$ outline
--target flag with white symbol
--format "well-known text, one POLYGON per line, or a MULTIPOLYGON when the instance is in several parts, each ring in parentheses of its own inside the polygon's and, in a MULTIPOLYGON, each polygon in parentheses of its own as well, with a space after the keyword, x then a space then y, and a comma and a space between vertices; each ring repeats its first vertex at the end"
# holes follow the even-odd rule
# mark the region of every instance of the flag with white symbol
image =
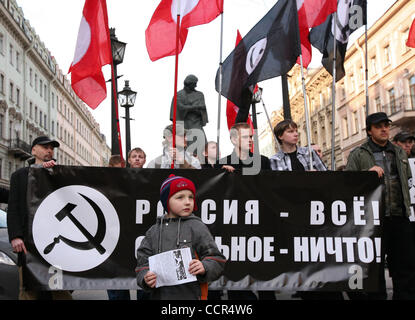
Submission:
POLYGON ((102 70, 103 65, 112 64, 112 58, 111 45, 108 24, 107 8, 105 0, 86 0, 83 10, 83 14, 80 25, 74 58, 69 70, 71 74, 71 85, 74 91, 80 99, 84 101, 88 106, 94 109, 106 98, 106 85, 102 70))
POLYGON ((333 24, 333 16, 329 16, 323 24, 311 29, 309 38, 312 45, 318 49, 323 54, 322 63, 326 70, 333 76, 334 43, 334 27, 336 27, 336 82, 345 77, 344 61, 350 34, 352 33, 362 26, 366 24, 367 5, 366 0, 338 0, 337 19, 337 23, 333 24))
MULTIPOLYGON (((300 52, 299 36, 298 33, 296 3, 290 0, 279 0, 271 9, 248 33, 225 60, 222 69, 222 87, 221 94, 242 109, 250 100, 249 87, 254 87, 258 82, 285 74, 293 67, 300 52)), ((216 75, 216 89, 219 93, 219 68, 216 75)))

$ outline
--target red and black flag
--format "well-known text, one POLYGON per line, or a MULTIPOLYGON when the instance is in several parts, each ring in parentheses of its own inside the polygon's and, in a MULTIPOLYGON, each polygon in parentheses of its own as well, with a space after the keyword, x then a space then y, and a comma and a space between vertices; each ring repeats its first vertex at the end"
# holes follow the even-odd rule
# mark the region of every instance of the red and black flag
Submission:
MULTIPOLYGON (((303 60, 303 65, 306 69, 311 61, 312 56, 312 52, 311 45, 309 39, 309 29, 317 26, 321 24, 325 21, 328 16, 337 10, 337 0, 296 0, 298 13, 299 27, 303 60)), ((297 62, 300 65, 300 61, 298 57, 297 62)))
POLYGON ((296 5, 295 1, 289 0, 279 0, 271 9, 248 33, 225 60, 222 67, 222 89, 219 88, 219 68, 216 75, 216 90, 240 108, 249 108, 250 104, 251 92, 258 82, 282 75, 286 73, 293 67, 300 52, 300 48, 297 18, 296 5))
POLYGON ((350 34, 352 33, 362 26, 366 24, 367 18, 367 0, 338 0, 337 17, 337 22, 333 25, 333 15, 327 18, 324 23, 311 29, 310 34, 310 42, 315 47, 323 54, 322 63, 326 70, 333 76, 334 43, 334 27, 336 27, 336 82, 345 76, 344 61, 350 34))

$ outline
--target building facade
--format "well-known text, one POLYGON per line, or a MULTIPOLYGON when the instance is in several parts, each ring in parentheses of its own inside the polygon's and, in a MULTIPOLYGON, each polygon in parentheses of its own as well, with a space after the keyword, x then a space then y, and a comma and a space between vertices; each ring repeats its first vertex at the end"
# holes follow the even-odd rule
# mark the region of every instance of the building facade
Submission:
POLYGON ((53 56, 31 26, 15 0, 0 0, 0 184, 7 187, 12 173, 17 169, 24 166, 31 153, 30 146, 32 140, 39 135, 47 135, 59 141, 61 146, 57 151, 55 156, 59 164, 65 165, 105 166, 110 156, 110 150, 106 143, 105 138, 100 132, 99 124, 94 120, 91 113, 81 100, 73 93, 70 83, 59 67, 53 56))
MULTIPOLYGON (((415 1, 407 0, 397 0, 385 13, 368 31, 368 91, 369 103, 368 108, 369 114, 380 111, 386 112, 392 121, 391 138, 401 130, 415 132, 415 49, 406 47, 406 42, 411 24, 415 17, 415 1)), ((344 66, 346 73, 345 77, 336 83, 334 145, 336 168, 347 163, 349 152, 367 139, 365 120, 366 116, 365 37, 363 33, 347 50, 344 66)), ((322 68, 305 70, 305 80, 307 103, 309 108, 311 141, 322 146, 323 154, 323 161, 331 168, 332 138, 332 76, 322 67, 322 68)), ((300 68, 297 64, 289 73, 289 80, 290 101, 292 118, 299 125, 300 145, 307 145, 306 122, 304 112, 304 102, 300 68)), ((271 120, 274 127, 278 121, 283 120, 282 109, 272 113, 271 120)))

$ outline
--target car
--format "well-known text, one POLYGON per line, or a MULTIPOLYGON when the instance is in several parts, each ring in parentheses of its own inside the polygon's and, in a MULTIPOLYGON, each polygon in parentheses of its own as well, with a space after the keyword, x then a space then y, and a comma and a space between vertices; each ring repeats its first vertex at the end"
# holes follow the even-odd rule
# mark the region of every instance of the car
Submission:
POLYGON ((0 276, 0 300, 17 300, 19 292, 19 278, 17 262, 17 254, 13 252, 12 248, 9 242, 7 227, 7 214, 4 210, 0 210, 0 276))

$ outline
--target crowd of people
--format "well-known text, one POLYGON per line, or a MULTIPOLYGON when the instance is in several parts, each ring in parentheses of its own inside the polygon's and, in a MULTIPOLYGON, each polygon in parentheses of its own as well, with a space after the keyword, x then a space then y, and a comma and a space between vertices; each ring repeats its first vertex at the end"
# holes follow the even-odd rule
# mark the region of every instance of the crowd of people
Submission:
MULTIPOLYGON (((384 187, 383 189, 385 218, 382 237, 384 252, 393 284, 393 299, 415 299, 415 229, 409 218, 411 211, 410 190, 412 178, 408 158, 415 157, 415 136, 407 132, 400 132, 390 141, 391 120, 382 112, 367 115, 366 123, 367 141, 350 153, 347 163, 341 170, 350 171, 375 171, 384 187)), ((259 154, 253 145, 253 131, 247 123, 236 123, 230 130, 230 140, 234 148, 231 154, 220 158, 216 142, 210 141, 206 143, 201 153, 187 151, 186 130, 179 122, 176 126, 175 146, 173 144, 173 126, 169 125, 164 129, 162 154, 149 162, 146 168, 215 169, 225 170, 230 173, 255 174, 263 170, 288 171, 328 171, 322 159, 321 148, 315 144, 304 147, 298 145, 299 139, 297 123, 287 119, 278 123, 273 130, 279 144, 279 151, 270 158, 259 154), (244 170, 257 168, 250 173, 244 170)), ((162 184, 160 197, 167 213, 150 230, 138 250, 137 283, 143 290, 137 290, 137 298, 142 300, 154 298, 161 299, 166 297, 180 299, 177 293, 181 293, 183 298, 200 299, 204 294, 201 288, 189 285, 171 291, 167 290, 154 289, 157 275, 148 270, 148 257, 156 253, 155 244, 164 218, 170 221, 182 221, 183 228, 189 228, 205 235, 204 239, 198 238, 195 244, 202 255, 192 263, 190 268, 200 282, 212 281, 218 278, 223 270, 224 258, 217 248, 208 230, 198 218, 194 219, 193 213, 197 208, 194 183, 183 177, 171 176, 162 184), (182 207, 177 209, 179 194, 182 207)), ((27 226, 27 214, 26 195, 28 167, 17 170, 12 174, 8 202, 8 226, 10 242, 14 250, 23 256, 27 251, 25 246, 27 226)), ((60 147, 58 142, 43 136, 35 139, 32 144, 33 159, 29 166, 51 168, 56 165, 53 155, 54 148, 60 147)), ((143 168, 147 161, 145 151, 137 147, 128 152, 127 163, 118 155, 113 155, 109 161, 109 167, 143 168)), ((275 294, 271 291, 260 291, 256 294, 251 291, 232 291, 228 292, 228 299, 275 299, 275 294)), ((385 279, 383 273, 379 279, 381 291, 376 293, 362 293, 349 296, 354 299, 386 299, 385 279)), ((21 287, 22 299, 65 297, 69 292, 29 292, 21 287)), ((343 295, 339 292, 330 293, 298 292, 297 296, 303 299, 342 299, 343 295)), ((109 299, 130 299, 129 290, 108 290, 109 299)), ((163 247, 171 249, 175 247, 177 232, 168 233, 166 228, 162 240, 170 242, 163 247)), ((221 299, 222 292, 209 290, 208 299, 221 299)), ((6 198, 2 190, 1 197, 6 198)))

